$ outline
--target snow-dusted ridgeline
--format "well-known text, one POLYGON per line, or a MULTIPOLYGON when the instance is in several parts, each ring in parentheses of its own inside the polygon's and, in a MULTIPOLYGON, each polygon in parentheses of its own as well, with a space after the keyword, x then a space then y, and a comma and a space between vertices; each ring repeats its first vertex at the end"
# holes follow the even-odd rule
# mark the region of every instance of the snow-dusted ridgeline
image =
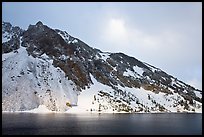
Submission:
POLYGON ((43 113, 48 113, 52 112, 57 113, 134 113, 182 112, 191 112, 202 113, 202 91, 186 84, 161 70, 149 64, 128 56, 122 53, 115 53, 103 52, 97 49, 93 49, 81 41, 69 35, 66 31, 54 30, 42 24, 42 22, 39 22, 35 25, 30 25, 26 32, 18 27, 14 27, 9 23, 2 23, 2 46, 3 50, 2 55, 2 108, 3 112, 20 112, 43 113))

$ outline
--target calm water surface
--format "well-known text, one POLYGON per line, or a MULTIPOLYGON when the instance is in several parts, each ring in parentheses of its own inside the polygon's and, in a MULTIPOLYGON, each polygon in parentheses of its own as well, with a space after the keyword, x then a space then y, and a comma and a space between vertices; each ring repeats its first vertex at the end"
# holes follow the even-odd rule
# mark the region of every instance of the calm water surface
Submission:
POLYGON ((202 114, 179 113, 177 114, 173 113, 167 114, 60 114, 56 113, 46 114, 20 113, 2 113, 2 134, 16 134, 20 135, 27 134, 40 135, 38 134, 55 135, 64 135, 62 134, 71 135, 86 135, 90 134, 95 135, 103 134, 122 135, 168 135, 178 135, 182 134, 189 135, 202 135, 202 114))

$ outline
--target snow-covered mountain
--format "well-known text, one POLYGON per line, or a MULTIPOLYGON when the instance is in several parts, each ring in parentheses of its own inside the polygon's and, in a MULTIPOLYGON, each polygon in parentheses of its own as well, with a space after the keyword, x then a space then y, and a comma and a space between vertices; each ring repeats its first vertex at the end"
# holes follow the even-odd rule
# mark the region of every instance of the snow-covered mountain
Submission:
POLYGON ((34 25, 29 25, 28 30, 23 30, 19 27, 15 27, 7 22, 2 22, 2 111, 25 111, 32 110, 43 106, 47 109, 52 111, 69 112, 80 111, 78 110, 93 112, 184 112, 202 112, 202 91, 191 86, 168 74, 162 70, 144 62, 138 60, 122 53, 115 53, 103 52, 98 49, 92 48, 77 38, 71 36, 65 31, 50 28, 39 21, 34 25))

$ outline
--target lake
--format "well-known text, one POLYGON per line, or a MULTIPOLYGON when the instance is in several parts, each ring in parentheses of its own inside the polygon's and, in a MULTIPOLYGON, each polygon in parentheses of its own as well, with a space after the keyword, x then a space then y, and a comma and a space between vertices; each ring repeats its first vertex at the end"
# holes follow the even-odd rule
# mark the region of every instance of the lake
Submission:
POLYGON ((28 113, 2 113, 2 129, 3 135, 13 135, 11 134, 20 135, 68 135, 123 135, 202 135, 202 114, 190 113, 149 113, 145 114, 141 113, 137 114, 119 113, 113 114, 85 114, 51 113, 44 114, 28 113))

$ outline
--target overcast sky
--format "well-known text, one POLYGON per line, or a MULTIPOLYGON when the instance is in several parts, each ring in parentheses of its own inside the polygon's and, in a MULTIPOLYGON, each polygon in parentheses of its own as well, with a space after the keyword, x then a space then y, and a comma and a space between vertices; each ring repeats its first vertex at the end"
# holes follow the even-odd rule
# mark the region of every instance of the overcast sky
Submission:
POLYGON ((63 3, 62 2, 58 3, 54 2, 48 3, 43 2, 37 3, 30 2, 14 3, 3 2, 2 5, 2 15, 3 21, 7 21, 24 29, 28 28, 29 24, 35 24, 40 20, 46 25, 52 28, 56 28, 67 31, 71 35, 80 39, 92 47, 100 49, 103 51, 114 52, 122 52, 157 67, 187 83, 193 85, 197 88, 202 89, 202 2, 170 3, 165 2, 163 3, 147 3, 135 2, 121 3, 123 2, 115 3, 108 2, 106 3, 101 2, 73 3, 69 2, 63 3))

